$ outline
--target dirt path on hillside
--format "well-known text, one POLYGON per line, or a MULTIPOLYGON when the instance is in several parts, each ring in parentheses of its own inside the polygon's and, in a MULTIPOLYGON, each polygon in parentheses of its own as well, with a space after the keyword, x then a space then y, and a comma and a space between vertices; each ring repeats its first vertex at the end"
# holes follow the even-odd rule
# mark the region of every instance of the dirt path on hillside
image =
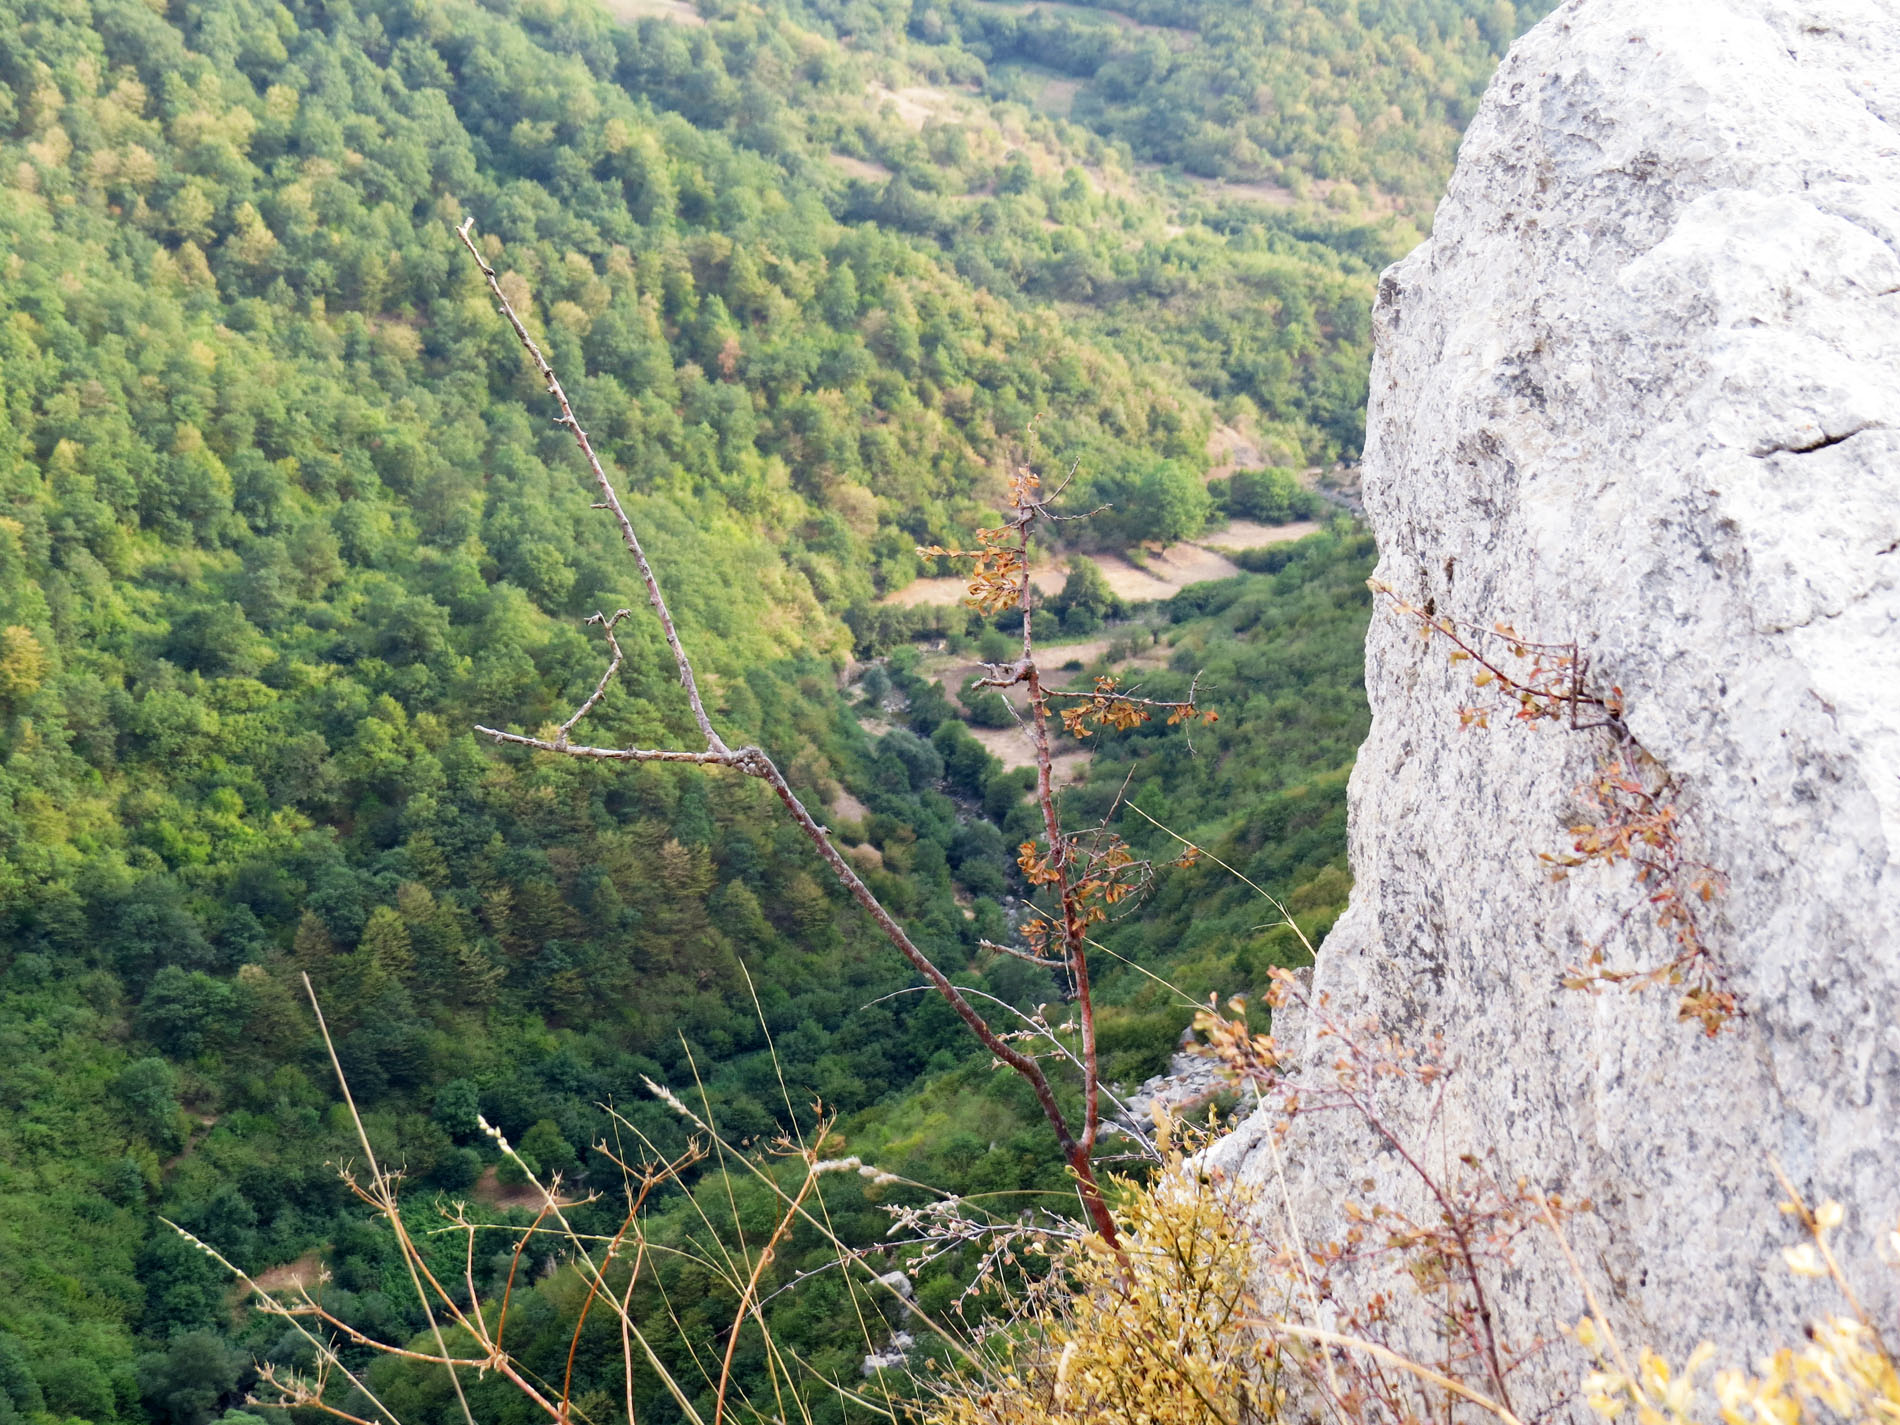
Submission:
MULTIPOLYGON (((545 1200, 538 1189, 527 1183, 512 1187, 504 1185, 499 1181, 497 1166, 491 1165, 483 1168, 470 1194, 479 1202, 501 1208, 537 1211, 545 1200)), ((563 1207, 575 1205, 579 1200, 557 1196, 555 1205, 563 1207)))
POLYGON ((1140 566, 1124 556, 1104 555, 1095 557, 1111 589, 1116 595, 1132 603, 1156 601, 1168 598, 1188 585, 1228 578, 1240 573, 1240 568, 1218 551, 1193 543, 1180 543, 1158 551, 1145 551, 1140 566))
POLYGON ((317 1288, 324 1267, 320 1253, 313 1249, 292 1261, 255 1274, 251 1281, 264 1292, 273 1294, 295 1290, 300 1287, 317 1288))
POLYGON ((863 824, 870 815, 870 810, 859 798, 841 787, 830 803, 827 809, 832 819, 863 824))
MULTIPOLYGON (((1089 555, 1101 569, 1112 592, 1131 603, 1163 600, 1191 584, 1233 577, 1243 571, 1227 556, 1234 552, 1300 539, 1320 529, 1318 522, 1304 521, 1276 526, 1235 519, 1224 528, 1163 549, 1144 551, 1140 566, 1122 554, 1089 555)), ((890 607, 948 607, 961 601, 968 592, 968 580, 960 575, 918 579, 879 600, 890 607)), ((1066 578, 1066 562, 1049 561, 1034 568, 1032 578, 1037 591, 1046 596, 1059 592, 1066 578)))
POLYGON ((867 87, 867 95, 874 111, 889 103, 899 121, 914 132, 920 132, 932 120, 962 118, 966 112, 971 91, 959 92, 937 86, 909 85, 894 89, 880 83, 873 83, 867 87))

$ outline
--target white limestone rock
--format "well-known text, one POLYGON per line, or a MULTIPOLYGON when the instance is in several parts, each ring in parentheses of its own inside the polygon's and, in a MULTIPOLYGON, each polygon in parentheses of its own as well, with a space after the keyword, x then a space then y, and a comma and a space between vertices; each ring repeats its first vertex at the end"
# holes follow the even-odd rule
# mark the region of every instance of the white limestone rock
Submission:
MULTIPOLYGON (((1669 952, 1627 870, 1590 868, 1554 884, 1535 854, 1563 850, 1600 737, 1509 723, 1461 732, 1456 709, 1477 699, 1468 676, 1389 611, 1376 611, 1367 652, 1373 726, 1351 783, 1353 902, 1323 949, 1314 984, 1343 1016, 1373 1016, 1414 1041, 1441 1032, 1459 1065, 1432 1141, 1496 1152, 1506 1170, 1598 1205, 1574 1238, 1624 1337, 1680 1357, 1708 1338, 1737 1366, 1791 1340, 1829 1294, 1785 1271, 1779 1249, 1797 1240, 1767 1166, 1774 1153, 1805 1192, 1848 1204, 1842 1249, 1886 1311, 1900 1298, 1873 1242, 1900 1219, 1900 9, 1887 0, 1571 0, 1514 46, 1472 123, 1431 240, 1385 274, 1379 290, 1364 488, 1384 581, 1438 612, 1583 646, 1598 684, 1622 687, 1632 733, 1680 782, 1689 851, 1727 875, 1709 933, 1747 1018, 1715 1040, 1675 1021, 1673 994, 1565 991, 1557 976, 1597 943, 1621 967, 1659 963, 1669 952)), ((1337 1237, 1341 1201, 1409 1191, 1397 1166, 1348 1120, 1305 1119, 1285 1150, 1304 1235, 1337 1237)), ((1583 1314, 1582 1296, 1552 1251, 1532 1250, 1504 1285, 1507 1323, 1519 1340, 1583 1314)), ((1236 1134, 1218 1156, 1271 1184, 1259 1125, 1236 1134)), ((1576 1357, 1558 1352, 1529 1370, 1574 1385, 1576 1357)))

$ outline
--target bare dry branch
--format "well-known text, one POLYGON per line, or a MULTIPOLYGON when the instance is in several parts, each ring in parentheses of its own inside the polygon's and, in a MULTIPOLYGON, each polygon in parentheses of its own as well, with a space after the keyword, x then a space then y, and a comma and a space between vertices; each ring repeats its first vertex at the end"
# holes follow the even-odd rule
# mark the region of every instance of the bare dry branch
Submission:
POLYGON ((630 616, 631 610, 621 608, 610 617, 598 612, 585 621, 590 624, 598 623, 602 626, 604 635, 612 651, 612 657, 608 666, 601 676, 594 691, 558 729, 556 741, 565 746, 570 732, 604 697, 609 685, 624 661, 624 655, 613 632, 615 625, 622 619, 630 616))
POLYGON ((1066 968, 1066 960, 1050 958, 987 939, 980 939, 979 944, 982 948, 1002 953, 1045 968, 1060 969, 1066 968))
MULTIPOLYGON (((631 521, 551 365, 502 290, 498 275, 474 244, 472 217, 456 231, 483 275, 494 298, 560 412, 557 422, 573 436, 638 568, 677 669, 692 715, 707 744, 703 751, 575 746, 566 741, 566 732, 600 699, 613 668, 582 708, 551 740, 480 727, 476 730, 495 741, 574 757, 635 762, 668 762, 728 766, 768 784, 838 880, 899 952, 930 984, 988 1050, 1028 1082, 1081 1189, 1082 1200, 1096 1229, 1110 1244, 1118 1239, 1114 1221, 1094 1174, 1091 1153, 1096 1134, 1099 1101, 1093 1043, 1092 1009, 1086 1037, 1085 1127, 1077 1138, 1040 1064, 1005 1041, 909 936, 834 846, 828 831, 806 808, 768 755, 759 747, 731 748, 714 729, 700 694, 693 667, 631 521)), ((1053 818, 1045 706, 1038 696, 1040 786, 1053 818)), ((1033 501, 1018 508, 1024 550, 1037 510, 1033 501)), ((1029 596, 1023 595, 1025 638, 1029 635, 1029 596)), ((1083 956, 1079 937, 1072 942, 1072 960, 1083 956)), ((1086 964, 1077 976, 1086 995, 1086 964)), ((620 646, 610 637, 617 661, 620 646)), ((1025 658, 1034 651, 1026 641, 1025 658)))
POLYGON ((497 303, 561 411, 557 422, 569 431, 587 461, 604 503, 618 524, 623 541, 636 562, 675 664, 693 716, 711 752, 724 752, 728 750, 709 720, 692 668, 659 585, 632 524, 609 477, 578 420, 561 383, 525 325, 501 289, 498 275, 482 256, 472 240, 473 220, 471 215, 456 232, 481 271, 497 303))
POLYGON ((474 730, 498 743, 517 745, 587 759, 666 763, 683 763, 713 766, 736 766, 749 749, 696 752, 668 749, 610 748, 571 744, 558 739, 543 739, 477 725, 474 730))

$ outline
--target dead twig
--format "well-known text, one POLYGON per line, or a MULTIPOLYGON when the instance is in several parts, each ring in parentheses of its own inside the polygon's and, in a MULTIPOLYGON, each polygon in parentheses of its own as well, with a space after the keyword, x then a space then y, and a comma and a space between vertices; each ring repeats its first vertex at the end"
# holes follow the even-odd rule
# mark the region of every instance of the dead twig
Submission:
MULTIPOLYGON (((456 230, 559 412, 555 421, 572 435, 628 551, 633 555, 678 674, 691 713, 705 744, 702 750, 574 746, 567 736, 583 715, 597 706, 621 658, 618 643, 612 639, 612 621, 596 616, 606 630, 616 660, 594 692, 550 740, 484 727, 476 729, 496 742, 588 759, 724 766, 768 784, 836 878, 917 972, 924 976, 981 1043, 1029 1084, 1079 1185, 1084 1206, 1098 1233, 1113 1244, 1117 1231, 1091 1164, 1098 1098, 1093 1083, 1093 1030, 1089 1031, 1087 1061, 1090 1067, 1083 1132, 1075 1134, 1040 1064, 1005 1041, 909 936, 834 846, 829 832, 807 809, 764 749, 754 746, 731 748, 711 722, 689 657, 652 568, 616 490, 551 365, 502 288, 498 274, 475 245, 472 217, 456 230)), ((1046 727, 1042 729, 1041 783, 1045 800, 1050 796, 1046 727)), ((1012 561, 999 554, 999 567, 1012 561)))

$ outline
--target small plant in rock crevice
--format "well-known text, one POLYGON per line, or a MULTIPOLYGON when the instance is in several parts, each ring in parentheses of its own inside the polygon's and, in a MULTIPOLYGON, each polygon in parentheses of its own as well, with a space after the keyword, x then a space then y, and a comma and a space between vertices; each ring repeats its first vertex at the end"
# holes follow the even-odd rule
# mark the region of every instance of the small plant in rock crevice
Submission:
POLYGON ((1709 1037, 1719 1033, 1743 1013, 1709 942, 1704 911, 1724 885, 1720 872, 1688 855, 1683 838, 1682 789, 1678 781, 1637 742, 1626 721, 1623 689, 1598 687, 1590 677, 1589 659, 1578 644, 1529 640, 1501 621, 1484 630, 1408 601, 1382 580, 1372 579, 1367 585, 1399 614, 1415 622, 1421 640, 1450 642, 1449 663, 1469 666, 1473 685, 1485 698, 1459 709, 1461 728, 1486 728, 1495 714, 1528 724, 1551 723, 1604 741, 1590 777, 1575 793, 1593 817, 1570 827, 1572 842, 1568 851, 1537 853, 1557 881, 1588 865, 1627 866, 1657 924, 1671 937, 1672 954, 1660 963, 1641 969, 1610 969, 1602 942, 1592 945, 1583 962, 1563 969, 1561 984, 1588 992, 1616 984, 1635 990, 1663 986, 1679 990, 1678 1019, 1695 1022, 1709 1037))
POLYGON ((1511 1377, 1551 1344, 1552 1336, 1513 1342, 1504 1332, 1494 1304, 1497 1279, 1511 1267, 1521 1238, 1591 1206, 1588 1202, 1571 1205, 1504 1171, 1495 1156, 1444 1144, 1440 1113, 1454 1068, 1441 1041, 1411 1044, 1373 1021, 1350 1023, 1335 1015, 1326 996, 1312 994, 1290 971, 1275 969, 1267 1002, 1277 1012, 1297 1004, 1305 1018, 1316 1072, 1296 1078, 1284 1072, 1286 1057, 1274 1039, 1247 1029, 1244 1000, 1230 1001, 1231 1018, 1212 1003, 1195 1017, 1198 1051, 1218 1064, 1228 1078, 1249 1088, 1273 1119, 1268 1130, 1276 1163, 1297 1120, 1316 1114, 1346 1114, 1370 1130, 1378 1152, 1392 1161, 1412 1190, 1381 1197, 1371 1176, 1340 1208, 1349 1225, 1339 1239, 1302 1243, 1290 1223, 1268 1258, 1271 1269, 1303 1288, 1315 1319, 1379 1351, 1336 1362, 1310 1384, 1345 1419, 1403 1424, 1412 1417, 1408 1394, 1418 1382, 1392 1373, 1388 1357, 1412 1360, 1416 1345, 1398 1333, 1400 1296, 1392 1287, 1343 1293, 1344 1276, 1389 1272, 1406 1290, 1430 1303, 1441 1345, 1429 1368, 1506 1412, 1514 1410, 1511 1377), (1430 1105, 1414 1128, 1402 1128, 1398 1101, 1406 1097, 1430 1105))
MULTIPOLYGON (((1900 1369, 1886 1333, 1866 1307, 1833 1251, 1830 1236, 1846 1219, 1843 1205, 1830 1199, 1813 1208, 1772 1158, 1769 1163, 1785 1195, 1780 1211, 1797 1222, 1808 1240, 1782 1250, 1786 1266, 1797 1277, 1832 1279, 1844 1307, 1808 1325, 1804 1346, 1781 1348, 1759 1362, 1754 1372, 1730 1367, 1707 1372, 1719 1353, 1715 1342, 1702 1342, 1678 1368, 1654 1350, 1639 1348, 1632 1360, 1572 1257, 1571 1264, 1587 1295, 1591 1312, 1572 1329, 1576 1342, 1592 1355, 1598 1367, 1581 1382, 1587 1405, 1606 1422, 1632 1417, 1637 1425, 1885 1425, 1900 1419, 1900 1369)), ((1884 1247, 1890 1265, 1900 1264, 1900 1230, 1887 1232, 1884 1247)))
MULTIPOLYGON (((1811 1323, 1799 1344, 1780 1348, 1750 1368, 1716 1365, 1724 1346, 1706 1340, 1677 1365, 1655 1349, 1625 1345, 1564 1233, 1564 1205, 1525 1183, 1508 1189, 1477 1215, 1512 1236, 1541 1226, 1557 1243, 1588 1310, 1576 1323, 1554 1321, 1531 1349, 1573 1347, 1565 1362, 1545 1371, 1545 1389, 1502 1397, 1474 1360, 1412 1351, 1391 1327, 1396 1296, 1356 1305, 1341 1300, 1335 1271, 1351 1253, 1301 1236, 1288 1196, 1272 1181, 1238 1182, 1191 1159, 1172 1158, 1163 1175, 1116 1206, 1123 1230, 1123 1262, 1083 1243, 1063 1254, 1068 1274, 1045 1282, 1024 1315, 986 1360, 987 1374, 942 1384, 925 1425, 1250 1425, 1269 1420, 1351 1425, 1530 1425, 1588 1415, 1631 1425, 1890 1425, 1900 1417, 1900 1374, 1882 1325, 1864 1308, 1829 1239, 1846 1214, 1837 1201, 1811 1208, 1776 1166, 1788 1198, 1782 1206, 1808 1239, 1782 1251, 1796 1276, 1833 1278, 1844 1306, 1811 1323)), ((1444 1281, 1412 1268, 1434 1258, 1403 1231, 1386 1244, 1366 1225, 1353 1237, 1362 1265, 1394 1264, 1415 1310, 1442 1298, 1444 1281)), ((1490 1247, 1469 1259, 1493 1282, 1508 1268, 1508 1253, 1490 1247)), ((1900 1259, 1900 1230, 1890 1249, 1900 1259)))

